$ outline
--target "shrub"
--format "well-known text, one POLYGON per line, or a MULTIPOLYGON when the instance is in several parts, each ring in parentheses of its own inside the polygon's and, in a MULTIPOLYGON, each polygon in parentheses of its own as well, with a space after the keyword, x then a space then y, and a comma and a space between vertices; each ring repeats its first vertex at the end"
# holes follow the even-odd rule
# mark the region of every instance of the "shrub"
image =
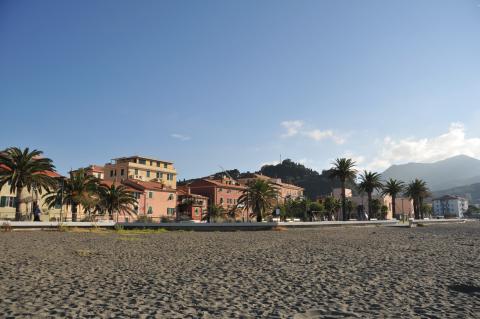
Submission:
POLYGON ((115 230, 118 231, 122 231, 124 230, 124 226, 119 224, 115 224, 114 227, 115 230))

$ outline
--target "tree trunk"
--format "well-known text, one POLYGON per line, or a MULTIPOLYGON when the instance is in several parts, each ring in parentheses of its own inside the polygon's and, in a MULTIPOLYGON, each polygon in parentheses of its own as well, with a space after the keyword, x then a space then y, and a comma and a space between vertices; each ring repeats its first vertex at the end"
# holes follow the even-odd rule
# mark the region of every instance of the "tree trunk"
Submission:
POLYGON ((395 199, 396 201, 396 196, 392 194, 392 219, 396 218, 396 206, 395 199))
POLYGON ((22 219, 21 206, 22 197, 23 187, 17 187, 17 190, 15 206, 15 219, 16 221, 20 221, 22 219))
POLYGON ((370 192, 368 192, 368 220, 371 220, 372 216, 371 217, 372 213, 372 193, 370 192))
POLYGON ((424 218, 423 207, 422 208, 423 204, 423 199, 421 196, 419 199, 419 206, 420 218, 422 219, 424 218))
POLYGON ((413 200, 414 213, 414 217, 415 219, 419 219, 419 215, 418 200, 419 199, 415 198, 413 200))
POLYGON ((262 213, 261 211, 257 211, 256 218, 257 222, 262 222, 262 213))
POLYGON ((345 180, 342 180, 341 185, 342 195, 341 193, 342 201, 342 220, 347 220, 346 217, 346 185, 345 180))
POLYGON ((72 222, 76 222, 77 220, 77 209, 78 205, 76 204, 72 204, 72 222))

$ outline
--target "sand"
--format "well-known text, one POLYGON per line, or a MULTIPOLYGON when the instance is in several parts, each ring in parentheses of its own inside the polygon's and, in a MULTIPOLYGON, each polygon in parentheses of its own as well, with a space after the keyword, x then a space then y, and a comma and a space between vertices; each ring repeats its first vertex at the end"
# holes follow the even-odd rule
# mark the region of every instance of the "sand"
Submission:
POLYGON ((480 222, 470 222, 465 224, 441 225, 412 228, 382 227, 330 228, 300 230, 245 232, 168 232, 153 234, 121 235, 114 233, 83 233, 39 231, 0 233, 0 317, 167 318, 400 318, 480 318, 480 222))

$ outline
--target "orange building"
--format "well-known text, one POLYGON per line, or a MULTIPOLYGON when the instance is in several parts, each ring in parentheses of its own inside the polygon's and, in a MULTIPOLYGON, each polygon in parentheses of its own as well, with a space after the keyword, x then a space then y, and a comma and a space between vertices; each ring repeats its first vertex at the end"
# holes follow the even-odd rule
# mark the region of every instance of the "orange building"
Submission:
POLYGON ((177 213, 178 219, 183 220, 188 220, 201 221, 203 216, 207 213, 208 197, 192 193, 190 188, 187 184, 186 186, 177 186, 177 213))
POLYGON ((279 203, 283 203, 289 199, 294 199, 303 198, 303 194, 304 188, 291 184, 285 183, 279 178, 273 178, 263 175, 259 174, 255 174, 247 174, 237 180, 243 185, 247 185, 250 182, 258 179, 268 181, 273 184, 273 186, 278 192, 278 199, 279 203))
POLYGON ((205 178, 196 180, 189 184, 191 192, 208 197, 209 201, 209 206, 213 204, 221 207, 227 211, 234 210, 237 206, 238 200, 246 188, 245 186, 228 177, 222 177, 224 178, 217 179, 205 178))

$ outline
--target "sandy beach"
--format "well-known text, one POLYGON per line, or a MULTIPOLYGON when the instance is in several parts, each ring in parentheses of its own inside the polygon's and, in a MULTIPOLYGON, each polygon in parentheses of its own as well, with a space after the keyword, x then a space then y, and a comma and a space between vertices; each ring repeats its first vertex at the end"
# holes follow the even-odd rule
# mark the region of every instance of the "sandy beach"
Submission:
POLYGON ((152 234, 134 234, 37 231, 0 232, 0 317, 173 318, 316 318, 376 318, 480 318, 480 222, 470 222, 465 224, 440 225, 412 228, 384 227, 363 227, 247 232, 163 232, 152 234))

